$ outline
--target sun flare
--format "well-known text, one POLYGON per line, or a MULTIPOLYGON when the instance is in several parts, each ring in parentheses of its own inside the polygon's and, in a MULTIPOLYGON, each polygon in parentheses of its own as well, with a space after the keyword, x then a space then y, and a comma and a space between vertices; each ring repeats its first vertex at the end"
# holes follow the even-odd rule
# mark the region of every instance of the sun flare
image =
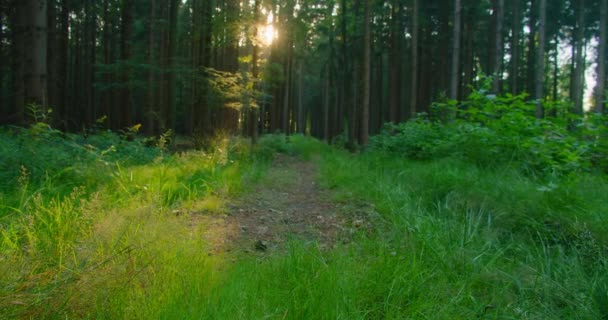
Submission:
POLYGON ((258 37, 263 45, 266 46, 270 46, 277 37, 277 32, 274 27, 270 24, 262 26, 259 30, 259 32, 258 37))

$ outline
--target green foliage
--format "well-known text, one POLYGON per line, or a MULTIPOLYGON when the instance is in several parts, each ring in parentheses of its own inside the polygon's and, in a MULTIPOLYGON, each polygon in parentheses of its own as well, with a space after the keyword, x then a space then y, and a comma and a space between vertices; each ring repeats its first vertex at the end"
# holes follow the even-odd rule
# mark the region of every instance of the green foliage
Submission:
MULTIPOLYGON (((450 133, 442 123, 419 119, 403 130, 434 143, 429 146, 408 142, 416 152, 398 148, 388 154, 386 148, 401 141, 378 136, 377 149, 356 156, 304 136, 264 135, 255 147, 245 140, 218 136, 206 150, 169 154, 110 133, 84 137, 52 133, 40 141, 28 136, 29 130, 1 129, 0 155, 10 162, 0 161, 16 178, 1 181, 0 212, 0 307, 4 318, 34 318, 169 319, 182 318, 223 319, 244 318, 331 319, 480 318, 596 319, 605 312, 608 257, 606 220, 608 183, 605 176, 583 173, 551 182, 531 179, 516 169, 472 165, 469 158, 455 159, 451 144, 438 146, 450 133), (277 152, 313 159, 321 168, 320 183, 331 192, 345 222, 338 244, 326 250, 308 241, 290 239, 284 249, 269 255, 213 254, 202 234, 209 226, 198 221, 213 208, 207 202, 216 200, 218 208, 235 193, 251 190, 277 152), (352 228, 347 221, 363 218, 370 228, 352 228), (21 204, 16 212, 7 205, 16 198, 21 204), (67 153, 58 163, 47 148, 55 151, 57 157, 67 153), (32 157, 34 151, 48 159, 32 157), (426 161, 406 160, 405 156, 426 161)), ((591 135, 596 128, 587 124, 579 134, 591 135)), ((402 125, 392 127, 400 135, 402 125)))
MULTIPOLYGON (((560 116, 549 116, 544 119, 537 119, 534 114, 535 104, 526 100, 524 96, 488 97, 481 91, 474 91, 467 100, 459 104, 450 101, 434 104, 433 115, 430 119, 422 115, 415 119, 398 125, 390 124, 386 125, 381 134, 372 139, 371 148, 411 159, 422 159, 439 158, 448 156, 464 159, 483 167, 499 167, 507 165, 514 166, 528 174, 543 177, 560 176, 590 170, 594 168, 606 169, 605 155, 608 151, 605 141, 608 136, 607 118, 592 114, 582 118, 567 113, 560 116), (438 115, 454 114, 456 119, 440 121, 438 115)), ((562 110, 566 108, 553 104, 549 110, 562 110)))

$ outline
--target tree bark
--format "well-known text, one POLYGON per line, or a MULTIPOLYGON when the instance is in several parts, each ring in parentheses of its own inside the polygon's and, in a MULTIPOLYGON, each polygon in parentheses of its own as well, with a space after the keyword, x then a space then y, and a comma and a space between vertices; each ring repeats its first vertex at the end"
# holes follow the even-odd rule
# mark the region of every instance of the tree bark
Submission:
POLYGON ((411 54, 411 81, 410 104, 410 111, 408 116, 412 118, 414 117, 418 111, 417 105, 419 100, 418 95, 418 91, 419 87, 418 82, 419 79, 418 74, 418 70, 419 32, 419 0, 413 0, 412 23, 412 31, 411 54))
POLYGON ((522 30, 521 23, 521 17, 520 0, 512 0, 511 2, 513 7, 512 10, 512 27, 511 50, 511 70, 509 75, 511 84, 511 93, 515 95, 519 94, 519 85, 520 63, 521 52, 520 41, 520 35, 522 30))
POLYGON ((494 93, 499 93, 502 80, 503 56, 503 36, 504 14, 504 0, 496 0, 497 4, 496 12, 494 13, 496 17, 496 23, 495 46, 494 67, 493 74, 494 76, 492 89, 494 93))
POLYGON ((121 42, 120 46, 121 56, 121 61, 123 65, 121 79, 122 84, 120 100, 122 113, 121 120, 121 127, 123 128, 132 124, 132 116, 133 112, 132 108, 131 99, 130 81, 131 75, 129 64, 129 60, 131 57, 131 39, 133 31, 133 0, 123 0, 121 11, 122 16, 121 23, 121 42))
MULTIPOLYGON (((24 88, 24 106, 35 104, 44 112, 48 106, 47 83, 47 0, 26 0, 23 5, 18 5, 18 10, 24 10, 21 16, 24 29, 24 52, 24 72, 23 76, 24 88)), ((20 120, 22 120, 24 110, 21 110, 20 120)))
POLYGON ((546 8, 547 0, 540 0, 539 5, 539 16, 540 14, 538 33, 538 47, 536 53, 536 74, 535 93, 534 97, 536 101, 536 114, 535 112, 537 118, 544 118, 544 110, 543 106, 542 101, 544 97, 544 70, 545 50, 546 18, 546 8))
POLYGON ((461 0, 454 0, 455 5, 454 8, 454 20, 453 41, 452 64, 451 72, 450 89, 450 98, 456 100, 458 99, 459 78, 460 62, 460 53, 461 31, 461 19, 462 9, 461 0))
POLYGON ((584 12, 585 0, 579 0, 576 12, 577 12, 576 27, 575 37, 576 41, 576 53, 573 62, 575 64, 574 73, 574 82, 572 88, 572 99, 574 103, 574 113, 581 115, 583 114, 583 93, 584 89, 583 86, 585 66, 584 55, 583 53, 585 40, 584 38, 585 16, 584 12))
POLYGON ((605 114, 605 105, 606 73, 606 46, 608 34, 607 35, 608 12, 608 0, 601 0, 600 9, 600 25, 599 42, 597 60, 597 80, 594 97, 595 107, 595 112, 602 114, 605 114))
POLYGON ((389 101, 389 115, 388 120, 395 123, 399 121, 400 98, 401 68, 400 45, 401 40, 400 25, 400 5, 398 0, 392 0, 391 5, 391 20, 390 43, 390 62, 389 101))
POLYGON ((145 129, 147 135, 152 135, 157 131, 156 129, 155 120, 157 115, 156 106, 155 74, 153 67, 155 64, 155 44, 156 40, 155 35, 156 5, 156 0, 150 0, 149 26, 148 35, 148 70, 147 105, 145 113, 146 124, 145 129))
POLYGON ((363 84, 361 116, 360 145, 366 146, 369 141, 369 125, 370 103, 370 69, 371 47, 370 9, 370 0, 364 0, 364 15, 363 60, 362 72, 363 84))
POLYGON ((532 96, 535 92, 535 75, 536 77, 535 66, 536 58, 535 52, 536 46, 536 42, 535 38, 537 33, 537 8, 538 0, 531 0, 530 15, 528 25, 530 32, 528 38, 527 66, 527 73, 526 78, 527 86, 526 90, 532 96))

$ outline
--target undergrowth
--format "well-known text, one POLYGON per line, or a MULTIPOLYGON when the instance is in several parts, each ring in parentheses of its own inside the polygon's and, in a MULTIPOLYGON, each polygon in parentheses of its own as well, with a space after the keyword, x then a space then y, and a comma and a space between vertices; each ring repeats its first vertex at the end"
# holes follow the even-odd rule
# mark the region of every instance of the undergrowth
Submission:
POLYGON ((607 204, 608 180, 593 165, 572 167, 559 162, 558 168, 545 171, 526 166, 525 153, 499 154, 501 165, 492 165, 487 157, 454 152, 454 140, 443 146, 441 131, 431 122, 417 121, 377 137, 371 149, 357 156, 301 136, 264 136, 254 148, 242 140, 218 139, 209 150, 173 154, 113 135, 82 137, 54 133, 37 142, 26 131, 4 130, 0 141, 2 161, 0 224, 0 318, 195 319, 599 319, 608 314, 607 204), (346 220, 363 219, 369 227, 357 228, 345 224, 345 239, 326 251, 313 242, 292 239, 285 250, 269 255, 211 254, 201 236, 206 226, 193 224, 193 214, 223 214, 224 201, 241 192, 251 192, 277 152, 314 160, 321 170, 318 179, 338 204, 346 220), (409 140, 408 126, 421 126, 415 139, 409 140), (392 139, 400 134, 407 149, 392 139))

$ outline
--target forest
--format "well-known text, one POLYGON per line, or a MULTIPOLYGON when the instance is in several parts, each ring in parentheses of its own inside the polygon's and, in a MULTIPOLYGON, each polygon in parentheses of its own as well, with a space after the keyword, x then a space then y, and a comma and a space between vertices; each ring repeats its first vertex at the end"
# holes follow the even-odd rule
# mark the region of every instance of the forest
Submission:
POLYGON ((608 319, 608 143, 607 80, 608 0, 1 0, 0 5, 0 319, 608 319))

